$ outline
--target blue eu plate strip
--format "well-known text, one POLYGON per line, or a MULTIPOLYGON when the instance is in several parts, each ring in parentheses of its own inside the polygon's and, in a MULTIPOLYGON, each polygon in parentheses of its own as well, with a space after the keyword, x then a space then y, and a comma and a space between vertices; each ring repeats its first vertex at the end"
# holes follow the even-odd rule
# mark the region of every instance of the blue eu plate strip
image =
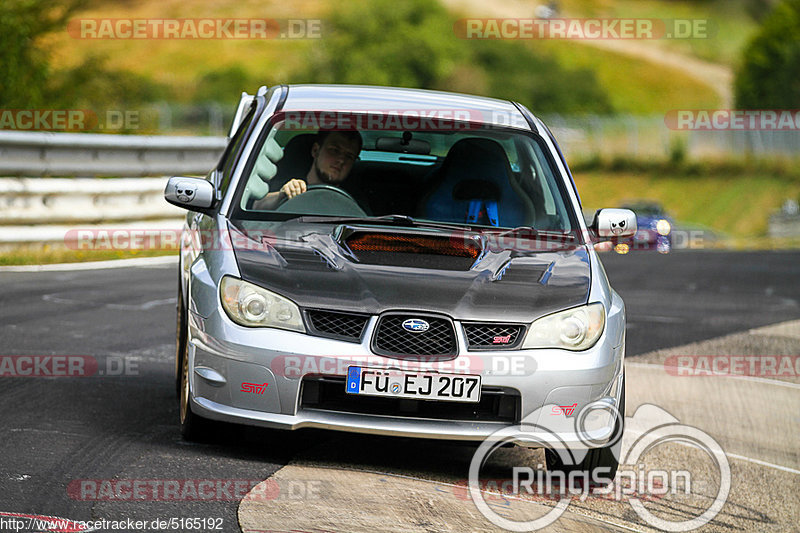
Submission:
POLYGON ((349 367, 348 372, 347 383, 346 388, 346 392, 351 393, 359 393, 360 387, 361 367, 349 367))

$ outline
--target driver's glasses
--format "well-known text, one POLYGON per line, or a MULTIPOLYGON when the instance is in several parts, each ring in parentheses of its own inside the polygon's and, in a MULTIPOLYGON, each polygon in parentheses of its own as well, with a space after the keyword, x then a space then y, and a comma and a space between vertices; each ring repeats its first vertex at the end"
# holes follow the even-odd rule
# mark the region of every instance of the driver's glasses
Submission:
POLYGON ((358 156, 352 152, 343 149, 335 145, 329 145, 324 148, 326 152, 331 158, 343 159, 346 163, 351 164, 355 162, 358 156))

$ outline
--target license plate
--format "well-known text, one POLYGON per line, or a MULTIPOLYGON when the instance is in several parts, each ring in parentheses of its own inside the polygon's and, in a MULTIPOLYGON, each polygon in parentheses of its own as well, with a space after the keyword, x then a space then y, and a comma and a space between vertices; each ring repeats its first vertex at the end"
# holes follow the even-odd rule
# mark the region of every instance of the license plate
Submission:
POLYGON ((408 372, 396 370, 370 368, 351 366, 348 370, 346 386, 346 392, 352 394, 360 394, 374 396, 468 402, 478 402, 480 398, 480 389, 481 377, 476 375, 463 375, 417 372, 408 372))

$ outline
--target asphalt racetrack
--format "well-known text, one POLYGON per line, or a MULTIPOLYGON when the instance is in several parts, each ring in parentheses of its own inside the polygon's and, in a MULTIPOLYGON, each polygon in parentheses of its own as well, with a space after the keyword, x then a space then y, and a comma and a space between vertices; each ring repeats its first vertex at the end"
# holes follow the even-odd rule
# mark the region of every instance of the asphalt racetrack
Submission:
MULTIPOLYGON (((205 519, 203 531, 327 530, 420 531, 500 530, 477 514, 471 500, 458 491, 474 449, 425 440, 393 439, 311 430, 290 433, 225 425, 207 442, 193 445, 180 440, 173 370, 177 264, 106 269, 0 273, 0 356, 87 356, 98 365, 89 377, 0 377, 0 513, 21 513, 87 520, 205 519), (215 483, 214 499, 131 497, 135 480, 154 483, 177 482, 180 491, 196 489, 203 480, 215 483), (240 505, 241 497, 254 485, 273 476, 275 489, 270 500, 240 505), (118 494, 102 492, 103 482, 118 494)), ((729 457, 732 483, 729 500, 713 522, 700 530, 798 531, 800 392, 796 379, 676 378, 663 369, 669 355, 799 355, 800 339, 795 329, 753 329, 800 319, 800 252, 755 252, 683 251, 665 255, 648 252, 601 255, 613 287, 624 297, 627 309, 628 415, 647 402, 662 408, 683 423, 697 426, 714 437, 729 457)), ((560 530, 655 530, 634 513, 627 502, 589 500, 572 506, 554 526, 560 530)), ((708 505, 715 474, 700 471, 701 499, 648 501, 654 511, 667 520, 687 519, 708 505)), ((653 463, 675 461, 691 466, 704 464, 689 448, 677 446, 647 459, 653 463)), ((510 451, 496 466, 501 477, 503 464, 520 456, 510 451)), ((526 514, 510 504, 509 516, 526 514)))

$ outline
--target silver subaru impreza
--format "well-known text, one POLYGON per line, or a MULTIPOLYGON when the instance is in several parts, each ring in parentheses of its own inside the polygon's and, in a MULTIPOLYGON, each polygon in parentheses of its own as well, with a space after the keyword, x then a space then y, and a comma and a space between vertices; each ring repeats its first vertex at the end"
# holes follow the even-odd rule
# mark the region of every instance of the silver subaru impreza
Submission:
MULTIPOLYGON (((589 226, 582 217, 580 198, 565 160, 548 128, 522 105, 509 101, 441 92, 381 87, 321 85, 281 85, 242 96, 222 159, 205 178, 172 177, 164 193, 168 202, 188 209, 180 251, 176 369, 181 431, 186 439, 197 438, 215 420, 285 429, 316 428, 411 437, 480 441, 498 430, 520 424, 547 428, 561 446, 589 450, 578 467, 617 466, 610 448, 618 442, 624 398, 625 311, 623 301, 611 287, 593 246, 599 242, 636 233, 636 215, 624 209, 600 209, 589 226)), ((550 468, 564 467, 557 455, 548 455, 550 468)))

